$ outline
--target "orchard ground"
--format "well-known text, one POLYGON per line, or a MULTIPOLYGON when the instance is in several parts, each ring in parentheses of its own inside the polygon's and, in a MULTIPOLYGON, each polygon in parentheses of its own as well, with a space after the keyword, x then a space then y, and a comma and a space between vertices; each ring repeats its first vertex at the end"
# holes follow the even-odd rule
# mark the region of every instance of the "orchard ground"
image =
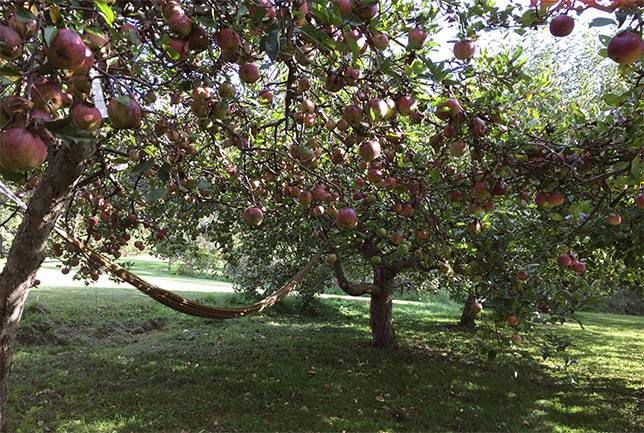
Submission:
MULTIPOLYGON (((91 289, 60 275, 50 262, 39 275, 43 285, 32 292, 21 329, 12 378, 9 431, 20 433, 45 432, 68 433, 159 433, 241 431, 516 431, 562 432, 641 431, 644 421, 644 319, 640 317, 581 313, 586 331, 573 324, 560 327, 557 332, 574 336, 579 345, 573 351, 580 363, 569 370, 577 383, 552 369, 490 360, 480 351, 481 341, 469 332, 453 327, 460 313, 460 306, 441 299, 421 303, 399 302, 394 306, 399 349, 378 351, 370 347, 368 304, 340 298, 324 298, 309 315, 302 315, 291 300, 265 315, 224 322, 203 321, 173 312, 130 289, 102 280, 91 289)), ((170 276, 165 264, 149 260, 136 260, 135 272, 166 288, 188 290, 187 294, 205 301, 227 304, 239 303, 226 283, 170 276)))

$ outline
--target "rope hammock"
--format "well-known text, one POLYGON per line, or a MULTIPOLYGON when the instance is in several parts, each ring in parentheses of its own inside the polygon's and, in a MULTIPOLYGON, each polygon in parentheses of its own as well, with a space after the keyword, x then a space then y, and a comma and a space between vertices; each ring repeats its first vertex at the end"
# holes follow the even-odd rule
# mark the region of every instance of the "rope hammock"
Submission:
MULTIPOLYGON (((63 229, 55 227, 54 232, 67 243, 78 249, 90 263, 103 269, 115 277, 130 284, 144 294, 156 301, 176 311, 193 316, 217 320, 237 318, 261 312, 284 299, 303 279, 311 270, 319 260, 321 256, 320 252, 315 254, 294 277, 272 294, 257 302, 243 307, 226 308, 210 306, 181 296, 152 284, 146 281, 119 265, 113 262, 70 235, 63 229)), ((0 180, 0 192, 18 205, 23 211, 27 208, 26 204, 19 198, 0 180)))

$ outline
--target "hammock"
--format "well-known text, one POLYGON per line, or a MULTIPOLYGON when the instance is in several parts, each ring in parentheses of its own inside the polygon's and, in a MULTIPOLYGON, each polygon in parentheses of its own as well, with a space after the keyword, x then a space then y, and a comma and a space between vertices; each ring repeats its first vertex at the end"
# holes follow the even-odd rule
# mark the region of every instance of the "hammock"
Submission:
MULTIPOLYGON (((54 232, 66 242, 79 250, 90 263, 102 268, 115 277, 130 284, 144 294, 158 302, 176 311, 193 316, 211 319, 226 319, 237 318, 261 312, 277 303, 286 297, 303 279, 311 270, 319 260, 321 256, 320 252, 316 253, 293 278, 274 293, 255 303, 242 307, 226 308, 209 306, 176 294, 149 283, 126 269, 112 262, 104 256, 98 253, 70 235, 63 229, 55 227, 54 232)), ((0 181, 0 192, 13 201, 24 210, 28 206, 16 196, 0 181)))

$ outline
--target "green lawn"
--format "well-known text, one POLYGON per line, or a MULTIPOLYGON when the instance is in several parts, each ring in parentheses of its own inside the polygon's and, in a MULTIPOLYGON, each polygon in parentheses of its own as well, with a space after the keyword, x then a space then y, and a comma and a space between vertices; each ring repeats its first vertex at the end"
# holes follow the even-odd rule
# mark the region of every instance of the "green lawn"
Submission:
MULTIPOLYGON (((644 386, 644 320, 638 317, 583 313, 586 331, 569 324, 556 331, 574 335, 583 346, 575 350, 581 363, 572 369, 578 384, 572 385, 564 375, 547 368, 515 367, 506 360, 489 361, 481 352, 478 336, 454 328, 459 306, 438 302, 421 305, 395 305, 395 319, 401 347, 395 350, 375 350, 369 346, 368 303, 324 300, 313 315, 300 315, 290 302, 265 315, 224 322, 206 321, 174 313, 131 290, 92 288, 49 289, 45 286, 32 292, 25 316, 12 375, 9 431, 17 433, 53 432, 60 433, 187 433, 231 431, 371 431, 505 431, 558 432, 643 431, 642 403, 644 386)), ((230 295, 200 295, 211 302, 232 302, 230 295)))

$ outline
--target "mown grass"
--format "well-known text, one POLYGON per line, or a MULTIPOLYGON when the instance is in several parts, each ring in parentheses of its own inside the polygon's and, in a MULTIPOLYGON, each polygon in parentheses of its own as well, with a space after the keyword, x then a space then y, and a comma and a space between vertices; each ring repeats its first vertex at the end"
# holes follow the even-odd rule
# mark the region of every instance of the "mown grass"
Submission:
MULTIPOLYGON (((44 287, 32 292, 22 328, 12 376, 9 431, 17 433, 47 432, 66 433, 187 433, 230 431, 388 431, 506 431, 559 432, 642 431, 643 365, 643 320, 638 317, 584 314, 586 331, 568 324, 556 332, 574 335, 582 349, 576 349, 581 364, 572 368, 578 384, 546 368, 520 367, 501 359, 490 361, 481 353, 479 336, 454 328, 459 306, 447 303, 394 306, 400 348, 380 351, 369 346, 368 303, 326 300, 317 306, 315 315, 302 315, 289 303, 266 315, 225 322, 206 321, 177 314, 128 289, 48 289, 44 287)), ((208 295, 206 301, 225 303, 235 302, 230 296, 208 295)))

